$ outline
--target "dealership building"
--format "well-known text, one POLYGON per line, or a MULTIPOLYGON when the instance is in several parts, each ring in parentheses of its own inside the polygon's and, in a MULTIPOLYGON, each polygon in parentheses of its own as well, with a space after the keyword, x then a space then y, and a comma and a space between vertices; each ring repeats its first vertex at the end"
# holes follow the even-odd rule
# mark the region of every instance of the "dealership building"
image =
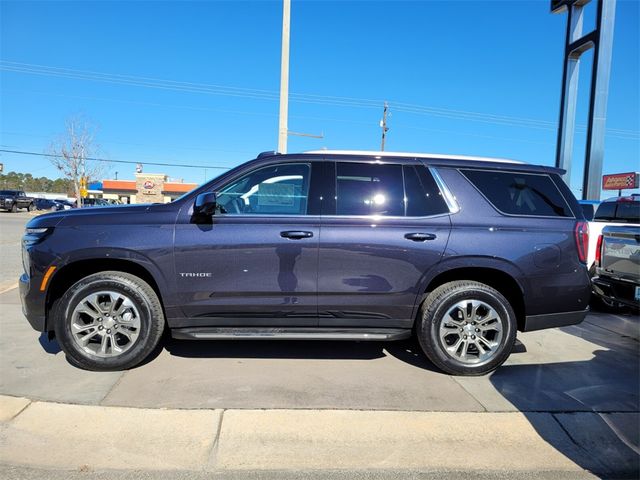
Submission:
POLYGON ((135 180, 113 180, 105 179, 102 183, 102 199, 118 200, 124 203, 167 203, 187 192, 195 188, 198 184, 172 181, 171 182, 166 174, 136 173, 135 180))

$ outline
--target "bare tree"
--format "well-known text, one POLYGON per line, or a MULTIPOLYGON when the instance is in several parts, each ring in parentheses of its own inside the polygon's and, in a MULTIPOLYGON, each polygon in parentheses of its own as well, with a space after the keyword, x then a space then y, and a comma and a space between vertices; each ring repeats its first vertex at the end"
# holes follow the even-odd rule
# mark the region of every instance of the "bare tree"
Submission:
POLYGON ((75 193, 78 207, 81 207, 81 180, 83 176, 88 180, 97 180, 106 171, 105 162, 94 160, 87 160, 97 153, 98 148, 94 138, 95 129, 83 117, 72 117, 66 121, 65 133, 52 143, 49 150, 50 162, 72 183, 75 193))

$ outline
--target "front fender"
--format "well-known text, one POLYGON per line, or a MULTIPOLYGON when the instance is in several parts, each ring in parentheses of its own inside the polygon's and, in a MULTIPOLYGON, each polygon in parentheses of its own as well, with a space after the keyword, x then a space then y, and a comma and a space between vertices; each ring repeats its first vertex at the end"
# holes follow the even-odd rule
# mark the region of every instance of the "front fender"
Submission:
MULTIPOLYGON (((140 252, 124 248, 102 247, 92 247, 90 248, 80 249, 67 252, 61 256, 60 261, 62 265, 66 268, 72 267, 74 263, 91 260, 116 260, 130 262, 135 264, 145 269, 151 276, 154 280, 163 298, 171 289, 170 280, 151 258, 140 252)), ((174 250, 170 246, 166 248, 165 255, 171 256, 174 250)), ((162 252, 155 250, 155 253, 162 256, 162 252)), ((55 273, 52 278, 52 282, 55 281, 55 273)))

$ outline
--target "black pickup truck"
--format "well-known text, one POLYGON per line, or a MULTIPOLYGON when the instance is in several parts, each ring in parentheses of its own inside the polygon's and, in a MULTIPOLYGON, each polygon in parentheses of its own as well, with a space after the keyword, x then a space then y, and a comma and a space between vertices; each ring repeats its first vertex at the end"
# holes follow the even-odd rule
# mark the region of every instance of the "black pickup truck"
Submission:
POLYGON ((0 210, 6 210, 15 213, 20 207, 32 212, 35 208, 35 198, 27 196, 24 191, 18 190, 0 190, 0 210))

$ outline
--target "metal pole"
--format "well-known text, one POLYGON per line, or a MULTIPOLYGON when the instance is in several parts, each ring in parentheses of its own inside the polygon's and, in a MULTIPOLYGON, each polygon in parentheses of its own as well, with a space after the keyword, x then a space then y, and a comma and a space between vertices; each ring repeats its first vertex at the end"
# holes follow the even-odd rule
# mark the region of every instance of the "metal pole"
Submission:
POLYGON ((599 200, 601 195, 601 182, 603 166, 606 117, 614 31, 616 0, 599 0, 597 14, 597 30, 598 40, 595 45, 593 59, 592 78, 587 136, 586 156, 583 183, 583 199, 599 200))
POLYGON ((582 36, 583 20, 583 5, 571 5, 568 9, 568 15, 566 39, 565 60, 563 75, 563 88, 561 96, 561 105, 556 156, 556 166, 567 171, 564 176, 567 184, 570 184, 572 157, 576 119, 576 113, 580 57, 573 54, 569 49, 571 44, 582 36))
POLYGON ((282 37, 281 70, 280 97, 279 119, 278 142, 278 152, 283 153, 287 153, 288 110, 289 62, 290 15, 290 0, 283 0, 283 14, 282 37))

